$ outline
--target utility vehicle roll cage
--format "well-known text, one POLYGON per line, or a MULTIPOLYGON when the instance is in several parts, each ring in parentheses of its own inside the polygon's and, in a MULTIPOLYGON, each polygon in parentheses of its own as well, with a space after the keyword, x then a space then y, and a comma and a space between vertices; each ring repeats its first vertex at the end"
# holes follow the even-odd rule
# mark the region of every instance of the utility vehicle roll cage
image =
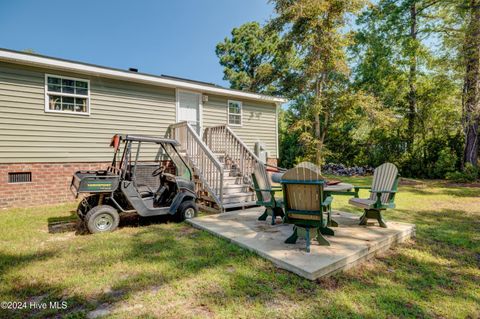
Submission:
POLYGON ((148 136, 136 135, 129 135, 115 134, 112 139, 110 146, 114 148, 114 154, 112 162, 107 170, 120 175, 122 180, 125 179, 129 166, 133 167, 133 171, 129 172, 134 180, 136 175, 135 173, 141 150, 142 143, 154 143, 160 146, 159 152, 156 157, 159 158, 161 149, 172 160, 178 170, 182 170, 182 174, 176 174, 181 175, 190 181, 192 176, 190 168, 179 154, 176 147, 180 145, 177 140, 165 138, 157 138, 148 136), (123 151, 122 156, 120 161, 118 161, 118 157, 120 146, 123 141, 126 145, 123 151), (132 142, 138 142, 138 146, 136 150, 134 159, 132 162, 132 142))

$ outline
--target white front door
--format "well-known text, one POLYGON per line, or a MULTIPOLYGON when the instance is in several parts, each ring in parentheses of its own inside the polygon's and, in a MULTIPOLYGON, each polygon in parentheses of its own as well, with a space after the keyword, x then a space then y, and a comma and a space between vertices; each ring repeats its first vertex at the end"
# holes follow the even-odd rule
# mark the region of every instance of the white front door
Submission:
POLYGON ((186 121, 193 127, 199 136, 201 131, 200 108, 201 98, 201 94, 197 93, 182 91, 177 91, 177 101, 178 105, 177 114, 177 122, 186 121))

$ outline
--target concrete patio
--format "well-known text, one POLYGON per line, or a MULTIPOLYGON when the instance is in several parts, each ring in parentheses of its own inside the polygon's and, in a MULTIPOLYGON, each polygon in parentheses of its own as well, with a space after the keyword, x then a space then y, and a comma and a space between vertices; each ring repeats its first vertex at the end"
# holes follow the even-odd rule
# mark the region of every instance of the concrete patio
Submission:
POLYGON ((187 221, 194 227, 205 230, 213 234, 226 239, 256 253, 272 262, 279 267, 297 274, 308 279, 313 280, 353 267, 398 243, 402 242, 415 235, 415 225, 391 221, 387 221, 388 228, 373 226, 358 226, 358 216, 343 212, 335 212, 332 217, 339 223, 339 227, 335 228, 335 236, 327 236, 332 246, 319 246, 316 241, 312 241, 310 254, 305 252, 305 241, 299 239, 295 245, 285 244, 284 240, 292 234, 292 225, 282 224, 270 225, 269 221, 257 221, 263 210, 260 206, 255 208, 199 217, 187 221))

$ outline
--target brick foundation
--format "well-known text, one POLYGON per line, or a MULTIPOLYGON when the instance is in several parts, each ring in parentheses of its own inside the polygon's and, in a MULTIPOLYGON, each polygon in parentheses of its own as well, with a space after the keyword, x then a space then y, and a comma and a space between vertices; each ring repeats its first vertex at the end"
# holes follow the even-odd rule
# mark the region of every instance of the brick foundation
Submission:
POLYGON ((52 204, 66 202, 74 200, 74 197, 69 188, 73 173, 79 170, 89 170, 106 169, 109 164, 108 162, 95 163, 24 163, 0 164, 0 208, 19 207, 23 207, 47 204, 52 204), (8 183, 8 174, 14 172, 32 172, 32 182, 26 183, 8 183))
MULTIPOLYGON (((73 201, 74 197, 69 188, 73 173, 79 170, 91 170, 106 169, 110 162, 97 162, 95 163, 22 163, 0 164, 0 208, 25 207, 40 205, 61 203, 73 201), (32 182, 26 183, 8 183, 8 173, 13 173, 16 172, 32 172, 32 182)), ((267 163, 271 165, 277 165, 277 158, 268 158, 267 163)))

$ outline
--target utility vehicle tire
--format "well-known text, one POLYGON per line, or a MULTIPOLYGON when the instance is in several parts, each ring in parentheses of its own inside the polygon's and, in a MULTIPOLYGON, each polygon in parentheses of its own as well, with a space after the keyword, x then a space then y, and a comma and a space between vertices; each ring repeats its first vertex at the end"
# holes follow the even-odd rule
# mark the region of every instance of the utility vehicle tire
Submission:
POLYGON ((119 224, 120 218, 117 210, 110 206, 106 205, 100 205, 93 208, 86 214, 85 219, 85 223, 90 233, 110 232, 115 230, 119 224))
POLYGON ((198 209, 194 201, 190 200, 187 200, 180 204, 180 205, 175 215, 175 219, 179 222, 183 221, 186 219, 190 219, 196 217, 198 214, 198 209))
POLYGON ((77 207, 77 214, 83 221, 86 215, 89 210, 84 204, 84 201, 85 200, 88 202, 89 207, 93 208, 94 207, 97 205, 99 197, 99 195, 90 195, 83 200, 79 202, 78 206, 77 207))

